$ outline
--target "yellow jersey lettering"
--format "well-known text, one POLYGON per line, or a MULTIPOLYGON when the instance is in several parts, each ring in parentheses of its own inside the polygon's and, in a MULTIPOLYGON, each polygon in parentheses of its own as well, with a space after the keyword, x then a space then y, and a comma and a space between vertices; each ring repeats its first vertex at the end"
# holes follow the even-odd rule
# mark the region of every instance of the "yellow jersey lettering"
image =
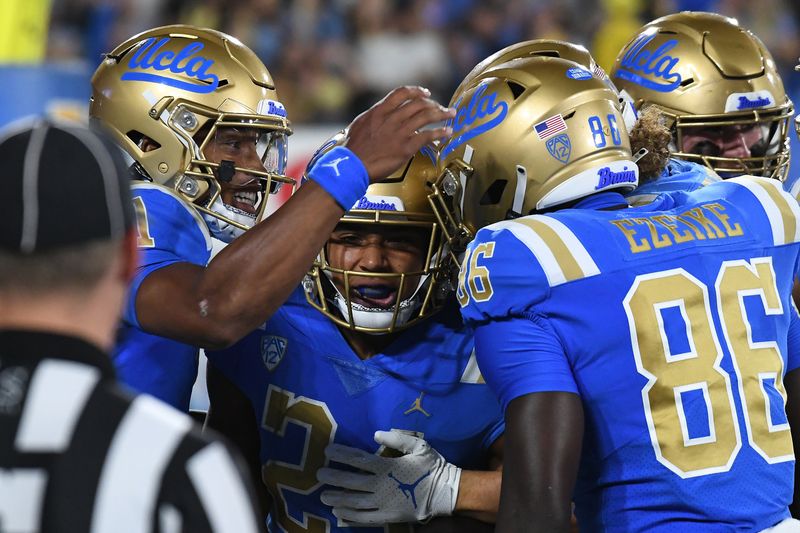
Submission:
POLYGON ((637 242, 635 238, 637 231, 634 229, 629 229, 624 226, 632 226, 634 223, 632 219, 611 220, 610 222, 616 226, 625 236, 628 242, 632 253, 637 253, 651 250, 651 247, 649 243, 646 239, 642 239, 637 242))
POLYGON ((655 248, 662 248, 674 245, 670 238, 666 235, 659 235, 656 226, 653 221, 648 218, 635 219, 640 223, 646 224, 650 230, 651 240, 655 248))
POLYGON ((722 238, 726 237, 726 234, 713 222, 707 218, 707 217, 700 207, 696 207, 685 212, 682 216, 688 217, 695 222, 697 222, 705 231, 709 239, 722 238))
POLYGON ((728 237, 741 236, 744 232, 739 223, 734 223, 733 228, 729 223, 730 216, 723 213, 725 211, 725 207, 718 203, 713 203, 711 204, 706 204, 701 207, 713 213, 724 227, 728 237))
POLYGON ((652 220, 667 229, 672 235, 675 242, 679 244, 688 241, 695 240, 690 231, 679 231, 677 224, 678 220, 675 216, 669 215, 659 215, 652 217, 652 220))

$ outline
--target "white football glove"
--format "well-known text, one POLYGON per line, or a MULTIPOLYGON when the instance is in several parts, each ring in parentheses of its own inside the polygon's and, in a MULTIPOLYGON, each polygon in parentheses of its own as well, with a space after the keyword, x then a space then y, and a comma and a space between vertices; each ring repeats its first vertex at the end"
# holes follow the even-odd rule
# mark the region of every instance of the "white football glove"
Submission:
POLYGON ((379 524, 423 521, 435 516, 451 515, 455 507, 461 474, 461 468, 449 463, 423 439, 394 430, 388 432, 377 431, 373 437, 377 443, 406 454, 399 457, 382 457, 360 449, 337 444, 328 445, 325 452, 330 461, 346 464, 363 471, 358 473, 326 467, 317 471, 318 481, 347 490, 326 490, 321 495, 322 502, 333 507, 333 514, 341 520, 358 524, 379 524))

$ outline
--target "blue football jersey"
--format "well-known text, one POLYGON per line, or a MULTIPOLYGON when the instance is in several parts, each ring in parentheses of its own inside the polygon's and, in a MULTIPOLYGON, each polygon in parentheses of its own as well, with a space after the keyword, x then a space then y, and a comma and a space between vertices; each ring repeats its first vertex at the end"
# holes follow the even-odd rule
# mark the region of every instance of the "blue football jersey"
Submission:
POLYGON ((784 374, 800 366, 799 320, 791 301, 792 281, 799 262, 800 209, 774 179, 739 177, 711 184, 692 192, 661 195, 651 204, 612 212, 575 208, 498 223, 480 230, 467 252, 457 293, 465 320, 474 326, 478 362, 487 382, 498 395, 504 408, 516 397, 535 392, 564 391, 580 395, 585 415, 583 453, 574 496, 579 525, 588 531, 759 531, 789 517, 788 505, 792 500, 795 461, 785 407, 784 374))
POLYGON ((784 189, 796 200, 800 202, 800 174, 795 175, 788 175, 784 184, 784 189))
POLYGON ((658 178, 639 185, 637 188, 625 195, 629 202, 633 205, 642 205, 652 202, 659 194, 675 192, 690 192, 712 183, 722 180, 713 170, 703 165, 674 158, 670 158, 663 172, 658 178))
POLYGON ((197 374, 199 348, 184 343, 147 333, 140 328, 136 315, 135 304, 137 291, 146 277, 158 269, 180 262, 206 266, 211 254, 211 240, 206 224, 195 210, 168 189, 148 183, 133 182, 132 195, 137 221, 140 263, 131 286, 113 358, 120 381, 136 391, 150 394, 183 411, 188 411, 192 386, 197 374))
MULTIPOLYGON (((330 531, 383 531, 383 528, 349 528, 337 522, 329 507, 321 503, 319 495, 326 486, 316 480, 316 471, 326 464, 324 448, 334 442, 380 453, 373 437, 375 430, 402 429, 423 437, 450 462, 467 469, 485 469, 489 446, 505 431, 499 404, 481 377, 474 355, 472 337, 464 326, 455 303, 400 334, 383 353, 362 361, 351 349, 333 322, 309 305, 299 288, 267 323, 227 350, 207 353, 209 363, 218 369, 250 399, 260 428, 262 476, 274 500, 270 531, 295 530, 300 523, 309 530, 330 531)), ((406 527, 389 526, 391 530, 406 531, 406 527)), ((404 497, 398 488, 398 498, 404 497)))

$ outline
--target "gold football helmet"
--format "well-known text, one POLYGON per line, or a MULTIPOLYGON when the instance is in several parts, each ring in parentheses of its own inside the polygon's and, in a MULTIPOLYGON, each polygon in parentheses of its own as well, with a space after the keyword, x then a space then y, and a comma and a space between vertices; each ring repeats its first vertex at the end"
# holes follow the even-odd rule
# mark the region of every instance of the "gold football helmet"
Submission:
POLYGON ((640 110, 649 106, 656 106, 664 113, 673 134, 671 150, 676 157, 702 163, 724 176, 748 173, 784 179, 788 170, 789 159, 788 122, 793 113, 793 106, 786 94, 772 57, 761 41, 734 19, 711 13, 684 12, 660 18, 644 26, 620 53, 611 72, 612 79, 618 88, 628 93, 640 110), (736 157, 726 156, 721 144, 702 140, 704 135, 718 135, 727 130, 744 148, 736 157))
MULTIPOLYGON (((577 63, 597 78, 606 82, 613 91, 619 92, 604 70, 597 64, 592 56, 584 46, 556 39, 536 39, 513 44, 496 52, 477 64, 463 80, 455 91, 450 103, 451 108, 475 78, 489 68, 517 59, 536 56, 561 58, 577 63)), ((634 125, 637 119, 636 110, 631 100, 622 99, 622 113, 629 131, 634 125)))
POLYGON ((430 200, 447 239, 453 262, 479 229, 494 222, 564 205, 596 192, 614 189, 632 190, 638 182, 638 169, 632 158, 627 131, 624 127, 617 95, 609 86, 574 62, 552 57, 529 57, 494 66, 484 71, 470 82, 456 105, 457 113, 452 121, 453 135, 441 148, 439 162, 440 174, 432 189, 430 200))
POLYGON ((93 76, 89 115, 104 124, 116 140, 136 162, 141 173, 156 183, 174 189, 177 194, 202 212, 211 229, 241 233, 263 216, 269 192, 274 192, 282 183, 294 184, 294 180, 284 175, 287 155, 287 137, 291 132, 284 107, 279 101, 271 75, 255 54, 235 38, 217 31, 184 25, 173 25, 153 29, 132 37, 107 54, 93 76), (223 151, 216 155, 220 162, 212 161, 205 152, 212 142, 238 150, 239 139, 228 141, 217 138, 225 132, 246 132, 244 138, 255 143, 255 155, 260 161, 246 167, 241 166, 223 151), (252 212, 242 213, 221 201, 221 183, 229 183, 237 172, 246 173, 260 192, 242 193, 241 197, 253 204, 252 212))
MULTIPOLYGON (((444 241, 427 197, 429 188, 436 176, 435 162, 438 154, 435 146, 425 146, 409 161, 384 181, 369 185, 366 194, 342 218, 336 230, 365 229, 377 232, 399 232, 392 238, 399 241, 412 233, 421 251, 420 269, 404 272, 347 270, 331 263, 328 242, 312 266, 303 283, 308 302, 338 325, 355 331, 377 334, 392 333, 406 328, 429 316, 441 308, 451 290, 448 280, 454 279, 455 273, 443 272, 444 241), (383 300, 382 305, 375 304, 375 299, 383 300)), ((343 132, 324 144, 309 164, 309 168, 318 156, 343 142, 347 135, 343 132)))
POLYGON ((597 65, 590 53, 585 47, 565 41, 550 39, 536 39, 521 42, 508 46, 496 52, 483 60, 474 67, 462 81, 454 93, 451 104, 457 100, 465 89, 478 76, 486 70, 495 66, 517 59, 538 56, 563 58, 577 63, 600 79, 608 79, 605 71, 597 65))

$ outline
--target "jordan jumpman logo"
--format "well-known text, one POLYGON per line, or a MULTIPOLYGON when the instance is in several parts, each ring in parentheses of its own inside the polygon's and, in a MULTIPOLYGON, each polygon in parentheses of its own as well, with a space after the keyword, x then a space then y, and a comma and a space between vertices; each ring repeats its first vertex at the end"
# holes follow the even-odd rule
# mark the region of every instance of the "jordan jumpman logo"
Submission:
POLYGON ((345 157, 341 157, 334 160, 326 163, 322 163, 321 166, 328 167, 330 167, 334 169, 337 177, 341 175, 339 171, 338 166, 341 162, 349 159, 349 155, 345 157))
POLYGON ((424 396, 424 392, 421 392, 419 397, 415 399, 415 400, 410 408, 404 412, 404 415, 407 415, 413 412, 418 411, 427 417, 431 416, 429 412, 424 409, 421 404, 424 396))
POLYGON ((416 510, 417 506, 415 495, 415 490, 419 483, 425 478, 430 475, 431 471, 428 471, 413 483, 409 484, 400 482, 391 472, 387 475, 397 483, 399 489, 404 495, 407 499, 410 497, 412 501, 413 506, 416 510))

